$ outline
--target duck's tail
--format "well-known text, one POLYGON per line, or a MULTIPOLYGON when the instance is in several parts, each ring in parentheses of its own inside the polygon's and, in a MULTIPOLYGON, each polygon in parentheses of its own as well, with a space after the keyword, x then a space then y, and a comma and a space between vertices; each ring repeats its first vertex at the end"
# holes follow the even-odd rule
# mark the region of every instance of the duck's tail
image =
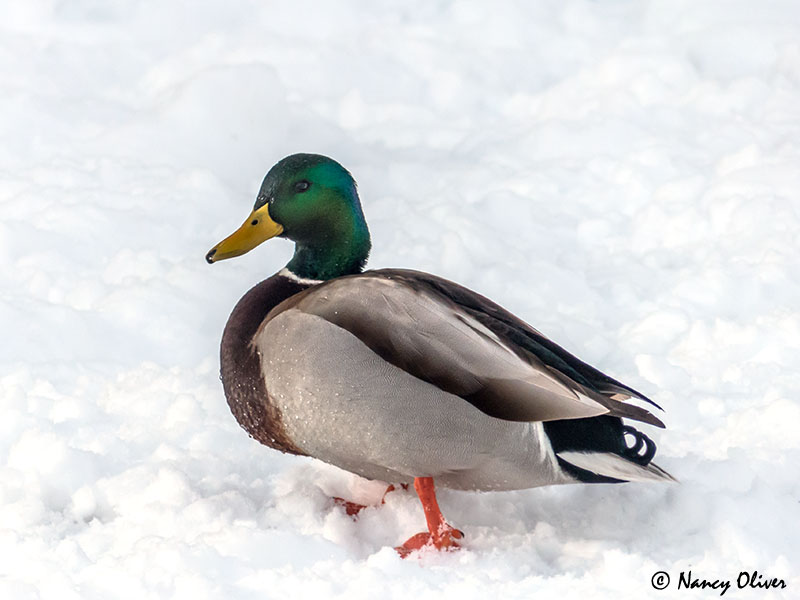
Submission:
POLYGON ((601 416, 592 418, 544 422, 545 429, 561 468, 579 481, 587 483, 616 483, 630 481, 677 481, 673 476, 651 462, 656 452, 656 445, 649 437, 632 427, 624 424, 618 417, 601 416))

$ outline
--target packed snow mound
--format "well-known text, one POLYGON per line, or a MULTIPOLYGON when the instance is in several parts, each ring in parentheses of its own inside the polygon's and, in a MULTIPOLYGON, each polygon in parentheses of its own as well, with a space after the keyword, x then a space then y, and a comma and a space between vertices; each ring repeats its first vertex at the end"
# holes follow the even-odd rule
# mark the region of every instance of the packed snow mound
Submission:
POLYGON ((800 594, 800 435, 800 168, 800 12, 793 0, 546 2, 267 3, 243 0, 205 2, 7 0, 0 5, 0 332, 0 597, 9 599, 278 598, 534 597, 642 598, 659 570, 673 579, 659 597, 684 597, 678 573, 734 581, 744 569, 786 580, 787 589, 753 590, 746 597, 792 598, 800 594), (352 170, 373 236, 372 267, 416 268, 455 280, 494 299, 583 359, 645 393, 666 408, 666 431, 647 430, 659 445, 657 462, 681 481, 679 485, 644 484, 573 486, 500 493, 439 492, 444 515, 467 535, 462 551, 401 560, 391 548, 425 527, 414 491, 395 491, 379 506, 384 487, 312 460, 281 455, 248 438, 229 413, 218 377, 217 347, 227 316, 243 292, 287 263, 292 245, 277 241, 212 269, 202 258, 248 214, 263 175, 275 161, 295 151, 328 154, 352 170), (354 521, 330 500, 333 495, 373 505, 354 521))

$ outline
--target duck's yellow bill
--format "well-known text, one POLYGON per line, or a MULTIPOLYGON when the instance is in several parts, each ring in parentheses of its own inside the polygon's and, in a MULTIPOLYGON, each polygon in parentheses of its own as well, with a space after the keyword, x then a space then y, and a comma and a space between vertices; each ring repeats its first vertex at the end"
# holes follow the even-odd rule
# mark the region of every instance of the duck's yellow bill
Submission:
POLYGON ((268 204, 267 204, 254 211, 236 231, 218 244, 207 253, 206 259, 209 264, 222 260, 242 255, 246 253, 265 241, 278 235, 283 232, 283 227, 271 219, 268 210, 268 204))

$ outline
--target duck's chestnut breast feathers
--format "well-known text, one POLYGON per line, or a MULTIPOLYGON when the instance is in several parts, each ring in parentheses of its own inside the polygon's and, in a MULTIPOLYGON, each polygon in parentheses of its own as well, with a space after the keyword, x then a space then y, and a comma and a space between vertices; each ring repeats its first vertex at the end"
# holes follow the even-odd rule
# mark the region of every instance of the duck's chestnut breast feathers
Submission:
POLYGON ((251 343, 254 335, 271 309, 284 300, 306 289, 308 285, 280 275, 276 275, 255 286, 241 298, 230 315, 223 334, 220 350, 221 368, 221 378, 227 402, 238 423, 257 441, 282 451, 297 454, 304 454, 286 434, 279 409, 270 397, 261 369, 258 351, 251 343))

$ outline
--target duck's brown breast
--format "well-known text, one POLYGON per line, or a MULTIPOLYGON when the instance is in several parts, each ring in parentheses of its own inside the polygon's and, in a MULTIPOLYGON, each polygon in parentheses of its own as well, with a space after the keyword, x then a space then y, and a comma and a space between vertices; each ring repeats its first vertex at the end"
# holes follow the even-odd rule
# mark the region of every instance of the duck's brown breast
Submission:
POLYGON ((289 437, 283 424, 280 410, 270 397, 268 387, 263 376, 257 348, 250 341, 269 312, 282 301, 310 287, 278 274, 258 284, 243 296, 232 311, 225 328, 220 348, 221 378, 227 402, 238 423, 256 440, 270 447, 292 454, 304 454, 289 437))

